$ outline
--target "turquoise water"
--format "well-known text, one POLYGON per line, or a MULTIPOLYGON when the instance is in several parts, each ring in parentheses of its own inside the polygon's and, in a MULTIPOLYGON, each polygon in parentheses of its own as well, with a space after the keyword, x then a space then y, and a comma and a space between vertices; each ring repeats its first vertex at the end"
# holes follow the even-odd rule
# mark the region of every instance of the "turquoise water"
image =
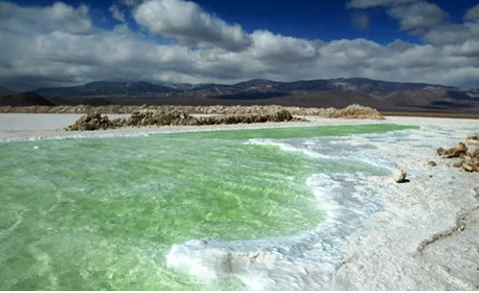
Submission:
POLYGON ((276 147, 244 144, 250 138, 288 139, 332 135, 347 135, 357 133, 378 133, 409 128, 401 126, 384 124, 378 125, 249 130, 166 134, 137 138, 74 139, 0 144, 0 290, 242 290, 242 285, 235 279, 224 279, 208 284, 167 269, 165 263, 165 256, 173 244, 206 237, 221 240, 252 239, 298 235, 317 226, 326 217, 326 211, 319 205, 305 183, 308 177, 315 173, 366 171, 375 172, 370 165, 311 158, 299 153, 285 152, 276 147))

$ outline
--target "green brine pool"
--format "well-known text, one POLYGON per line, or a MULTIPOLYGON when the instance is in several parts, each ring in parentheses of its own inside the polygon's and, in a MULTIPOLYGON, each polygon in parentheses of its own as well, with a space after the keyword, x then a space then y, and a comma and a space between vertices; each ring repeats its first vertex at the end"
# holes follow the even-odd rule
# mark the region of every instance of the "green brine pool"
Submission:
POLYGON ((278 147, 245 143, 252 138, 268 138, 282 140, 309 137, 348 135, 362 133, 379 133, 410 128, 405 126, 379 124, 377 125, 286 128, 164 134, 136 137, 94 138, 5 143, 0 144, 0 290, 240 290, 244 288, 238 280, 225 278, 209 284, 166 268, 165 257, 173 244, 201 238, 212 238, 219 240, 259 239, 298 235, 316 227, 325 219, 327 212, 318 202, 305 183, 313 173, 372 171, 371 165, 313 158, 298 152, 283 151, 278 147))

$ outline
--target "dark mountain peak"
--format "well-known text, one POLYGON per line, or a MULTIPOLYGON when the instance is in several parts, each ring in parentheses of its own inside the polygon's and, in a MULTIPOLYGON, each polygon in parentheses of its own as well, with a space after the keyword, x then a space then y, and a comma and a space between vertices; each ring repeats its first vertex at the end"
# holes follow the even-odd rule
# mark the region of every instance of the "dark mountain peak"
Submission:
POLYGON ((249 80, 235 84, 235 85, 242 84, 262 84, 275 83, 277 82, 265 79, 253 79, 249 80))
POLYGON ((109 81, 93 81, 80 86, 86 87, 95 86, 102 86, 107 85, 122 84, 126 82, 109 81))
POLYGON ((75 97, 98 96, 104 97, 107 96, 152 96, 158 93, 162 93, 176 91, 176 89, 163 85, 159 85, 144 81, 127 82, 123 81, 95 81, 80 86, 57 88, 46 88, 35 90, 34 92, 50 97, 55 96, 75 97))
MULTIPOLYGON (((39 89, 33 92, 49 98, 54 97, 101 97, 105 98, 128 97, 134 98, 145 97, 175 97, 179 98, 190 97, 212 97, 229 95, 238 96, 246 95, 250 96, 254 93, 266 93, 270 96, 274 92, 284 94, 289 93, 294 95, 299 91, 310 94, 320 92, 330 91, 360 94, 370 94, 376 97, 382 97, 397 91, 412 91, 416 90, 439 91, 446 89, 456 90, 457 88, 431 85, 422 83, 408 83, 374 80, 366 78, 347 78, 342 77, 328 80, 302 80, 291 82, 281 82, 264 79, 254 79, 231 85, 208 83, 199 84, 179 83, 153 83, 146 81, 97 81, 74 87, 52 88, 39 89)), ((471 90, 465 89, 464 94, 469 95, 471 90)))
POLYGON ((465 104, 470 108, 470 112, 479 111, 479 90, 475 89, 451 87, 421 83, 398 82, 377 80, 366 78, 348 78, 341 77, 332 79, 302 80, 291 82, 282 82, 263 79, 254 79, 231 85, 210 83, 197 84, 183 83, 157 83, 145 81, 97 81, 78 86, 69 87, 38 89, 35 93, 46 97, 47 101, 38 96, 25 95, 12 98, 13 94, 0 99, 3 105, 46 105, 50 102, 63 105, 83 103, 93 105, 120 104, 167 104, 171 105, 188 104, 192 105, 221 104, 229 105, 244 104, 271 104, 314 107, 344 107, 351 104, 358 103, 383 110, 394 111, 422 110, 427 111, 446 111, 457 109, 464 110, 465 104))
POLYGON ((142 87, 140 86, 147 87, 153 87, 156 85, 155 84, 145 81, 131 81, 133 82, 127 81, 95 81, 77 87, 97 88, 102 87, 142 87))
POLYGON ((137 81, 135 82, 131 82, 127 83, 127 85, 132 86, 132 85, 143 86, 152 86, 156 85, 152 83, 147 81, 137 81))
POLYGON ((220 91, 226 89, 230 89, 233 87, 230 85, 221 84, 209 83, 205 83, 201 84, 189 84, 191 85, 187 88, 183 89, 185 91, 214 91, 220 91))
POLYGON ((0 90, 5 91, 14 92, 10 90, 5 87, 1 86, 0 85, 0 90))
POLYGON ((278 82, 264 79, 254 79, 247 81, 238 83, 233 85, 233 87, 243 89, 251 88, 266 87, 270 87, 274 86, 279 83, 278 82))
POLYGON ((15 92, 4 87, 0 86, 0 97, 10 95, 15 93, 15 92))
POLYGON ((53 103, 42 96, 34 93, 28 92, 23 93, 19 93, 6 96, 0 98, 0 105, 3 106, 53 106, 53 103))
POLYGON ((274 83, 276 82, 271 80, 265 79, 252 79, 246 82, 255 83, 259 83, 257 84, 266 83, 274 83))
MULTIPOLYGON (((388 81, 376 80, 365 78, 339 78, 330 80, 331 83, 341 86, 345 86, 349 89, 359 90, 365 92, 389 92, 411 90, 423 89, 431 85, 423 83, 416 83, 396 82, 388 81)), ((439 87, 444 87, 443 85, 439 87)))

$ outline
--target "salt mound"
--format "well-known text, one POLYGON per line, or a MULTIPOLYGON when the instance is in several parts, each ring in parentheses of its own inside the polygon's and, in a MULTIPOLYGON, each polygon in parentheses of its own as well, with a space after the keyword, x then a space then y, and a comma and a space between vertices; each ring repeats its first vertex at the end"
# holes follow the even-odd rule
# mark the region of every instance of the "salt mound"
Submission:
POLYGON ((314 108, 286 107, 275 105, 259 106, 261 105, 247 106, 155 106, 151 105, 137 106, 132 106, 110 105, 104 106, 79 105, 75 106, 42 106, 0 107, 0 113, 95 113, 128 114, 140 111, 150 111, 154 112, 158 111, 167 112, 177 111, 192 114, 206 114, 229 115, 264 115, 277 113, 281 111, 288 111, 291 115, 306 116, 316 116, 324 118, 338 118, 361 119, 384 119, 378 111, 372 108, 359 105, 351 105, 344 109, 328 108, 314 108))
MULTIPOLYGON (((456 168, 462 168, 469 172, 479 172, 479 148, 476 148, 474 151, 466 146, 466 144, 462 142, 459 142, 457 147, 448 149, 441 148, 437 149, 437 154, 447 159, 451 159, 460 158, 461 160, 452 164, 456 168)), ((478 140, 476 135, 471 135, 466 138, 466 143, 471 144, 475 144, 478 140)))
POLYGON ((355 119, 377 119, 381 120, 385 118, 375 109, 368 107, 363 106, 356 104, 354 104, 338 111, 340 112, 338 113, 340 118, 355 119))
POLYGON ((105 130, 113 127, 113 123, 109 119, 107 116, 103 116, 99 113, 90 113, 83 116, 72 125, 67 128, 67 130, 84 131, 89 131, 102 129, 105 130))
POLYGON ((72 125, 66 128, 67 130, 78 131, 89 131, 103 129, 111 129, 125 127, 160 126, 167 126, 171 125, 178 126, 210 125, 229 124, 249 124, 254 123, 277 122, 292 121, 296 120, 289 111, 283 110, 261 114, 231 115, 223 115, 211 117, 206 117, 196 118, 183 111, 174 108, 171 110, 161 109, 157 111, 152 111, 146 110, 133 112, 129 118, 120 118, 110 121, 107 116, 103 116, 99 113, 90 113, 83 116, 72 125))

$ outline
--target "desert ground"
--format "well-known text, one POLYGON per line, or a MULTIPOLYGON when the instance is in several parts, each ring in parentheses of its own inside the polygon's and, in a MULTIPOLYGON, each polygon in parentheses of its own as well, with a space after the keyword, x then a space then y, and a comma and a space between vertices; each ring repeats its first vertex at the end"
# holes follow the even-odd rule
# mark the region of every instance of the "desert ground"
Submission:
MULTIPOLYGON (((408 172, 409 182, 400 184, 394 182, 391 177, 358 175, 351 179, 357 186, 359 192, 367 192, 376 196, 382 207, 381 211, 373 214, 356 230, 342 239, 337 245, 342 254, 340 264, 336 264, 327 278, 316 279, 326 269, 319 263, 305 261, 301 263, 290 262, 278 252, 265 252, 265 256, 250 260, 248 254, 239 256, 231 253, 215 257, 247 258, 242 264, 247 263, 249 272, 229 272, 243 281, 248 289, 259 290, 276 290, 285 288, 295 290, 479 290, 479 173, 471 173, 451 167, 454 160, 440 158, 435 151, 439 147, 453 147, 469 135, 479 131, 479 120, 387 116, 384 120, 356 120, 307 117, 310 122, 292 122, 243 125, 181 126, 130 128, 89 132, 65 132, 63 128, 74 123, 81 115, 73 114, 0 114, 0 142, 45 139, 114 136, 133 136, 167 132, 206 131, 225 129, 341 125, 381 123, 407 124, 420 126, 421 130, 413 131, 403 138, 389 136, 381 140, 368 136, 357 136, 337 139, 336 143, 347 145, 374 145, 375 149, 367 150, 368 154, 373 154, 408 172), (279 270, 282 266, 283 271, 257 274, 266 270, 279 270), (438 164, 434 167, 428 164, 432 159, 438 164), (300 264, 302 269, 294 270, 300 264)), ((201 247, 202 254, 207 255, 217 248, 201 247)))

